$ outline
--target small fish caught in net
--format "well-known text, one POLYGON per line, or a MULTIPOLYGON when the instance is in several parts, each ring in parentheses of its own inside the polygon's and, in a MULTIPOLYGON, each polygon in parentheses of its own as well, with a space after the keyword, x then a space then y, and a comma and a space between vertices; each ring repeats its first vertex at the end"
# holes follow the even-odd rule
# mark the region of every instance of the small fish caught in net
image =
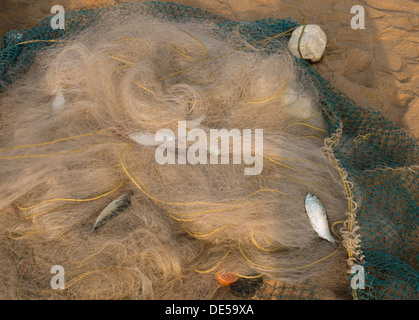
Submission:
POLYGON ((364 267, 366 288, 351 291, 354 298, 414 298, 417 286, 417 237, 417 210, 416 185, 417 146, 399 130, 372 111, 356 108, 350 100, 327 84, 307 63, 290 55, 284 42, 298 24, 289 19, 239 23, 214 16, 199 9, 157 2, 147 2, 118 8, 77 11, 69 14, 71 30, 52 32, 47 20, 13 38, 11 32, 3 41, 0 64, 2 96, 0 102, 0 205, 2 298, 36 299, 339 299, 351 297, 349 268, 356 264, 364 267), (211 139, 214 129, 231 133, 226 139, 241 151, 250 150, 246 161, 233 161, 238 153, 231 148, 213 147, 211 139), (66 274, 65 290, 51 289, 51 266, 62 266, 66 274), (263 129, 263 152, 256 141, 258 129, 263 129), (167 163, 156 161, 162 145, 171 146, 160 154, 167 163), (389 266, 377 268, 373 263, 385 258, 389 266), (385 202, 376 197, 386 190, 385 202))

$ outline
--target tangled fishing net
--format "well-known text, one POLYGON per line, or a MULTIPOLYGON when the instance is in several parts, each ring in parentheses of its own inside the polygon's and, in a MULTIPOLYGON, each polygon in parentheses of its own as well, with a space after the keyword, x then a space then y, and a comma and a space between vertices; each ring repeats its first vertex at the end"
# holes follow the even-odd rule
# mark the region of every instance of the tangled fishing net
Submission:
POLYGON ((366 289, 356 291, 354 297, 374 295, 385 285, 387 295, 413 298, 417 285, 417 197, 415 189, 417 175, 412 166, 417 163, 417 147, 404 135, 404 146, 380 142, 384 132, 403 133, 386 122, 376 128, 367 123, 367 117, 381 117, 370 110, 356 109, 351 102, 332 88, 305 63, 290 56, 283 41, 298 24, 289 20, 236 23, 189 7, 151 2, 116 8, 75 12, 68 15, 67 32, 50 30, 49 18, 28 31, 9 33, 3 41, 0 88, 4 89, 0 104, 0 211, 0 272, 1 298, 42 299, 171 299, 244 298, 266 299, 283 298, 340 298, 345 295, 331 284, 325 285, 324 276, 336 282, 345 282, 347 265, 361 264, 366 268, 366 289), (335 246, 319 237, 311 225, 304 206, 307 193, 315 194, 325 207, 334 237, 342 241, 335 246), (248 161, 232 162, 238 153, 231 148, 212 148, 210 138, 212 129, 238 130, 244 141, 230 141, 242 151, 249 149, 248 161), (51 289, 51 267, 61 265, 65 271, 65 290, 51 289), (368 269, 377 253, 386 257, 389 266, 395 258, 405 278, 394 278, 395 268, 376 266, 368 269), (388 183, 390 173, 392 183, 402 190, 398 193, 386 186, 388 199, 377 203, 378 184, 388 183), (215 276, 231 274, 240 279, 229 287, 219 285, 215 276), (163 141, 176 147, 161 154, 169 163, 161 164, 155 159, 163 141), (263 129, 263 154, 255 143, 257 129, 263 129), (393 207, 405 201, 404 216, 390 214, 393 207), (383 268, 377 287, 375 268, 383 268), (167 133, 156 143, 155 136, 163 129, 167 133), (361 170, 363 179, 347 173, 361 170), (399 161, 378 161, 391 156, 399 161), (245 138, 244 132, 249 129, 253 132, 245 138), (225 156, 231 161, 220 165, 225 156), (393 151, 403 146, 404 153, 393 151))

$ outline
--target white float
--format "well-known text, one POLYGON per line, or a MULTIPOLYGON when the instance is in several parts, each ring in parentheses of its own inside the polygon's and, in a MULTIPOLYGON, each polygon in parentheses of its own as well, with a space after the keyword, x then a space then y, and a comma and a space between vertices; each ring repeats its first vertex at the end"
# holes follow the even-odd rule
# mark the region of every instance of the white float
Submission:
POLYGON ((288 47, 292 54, 296 56, 307 60, 311 60, 311 62, 316 62, 321 59, 327 44, 327 37, 323 30, 317 25, 302 25, 294 30, 288 43, 288 47))

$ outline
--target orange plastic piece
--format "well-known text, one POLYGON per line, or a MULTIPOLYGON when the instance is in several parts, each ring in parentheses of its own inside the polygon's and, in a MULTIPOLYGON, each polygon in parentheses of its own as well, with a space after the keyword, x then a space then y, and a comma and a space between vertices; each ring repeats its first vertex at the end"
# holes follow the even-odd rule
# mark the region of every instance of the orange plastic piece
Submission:
POLYGON ((220 274, 216 274, 215 277, 220 284, 224 286, 228 286, 233 283, 237 281, 240 278, 236 275, 231 273, 222 273, 220 274))

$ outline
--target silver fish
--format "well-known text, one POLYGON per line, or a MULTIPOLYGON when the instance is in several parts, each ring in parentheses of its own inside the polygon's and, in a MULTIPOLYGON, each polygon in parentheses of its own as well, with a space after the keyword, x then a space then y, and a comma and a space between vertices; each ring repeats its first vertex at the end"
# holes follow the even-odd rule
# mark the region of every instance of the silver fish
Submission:
POLYGON ((131 202, 130 197, 133 193, 132 191, 127 191, 116 199, 111 202, 110 204, 105 207, 97 218, 94 225, 93 229, 95 230, 99 228, 104 225, 107 221, 111 219, 120 213, 124 210, 129 206, 131 202))
POLYGON ((332 243, 336 245, 336 241, 330 233, 328 225, 328 221, 326 213, 323 205, 315 195, 308 194, 305 200, 305 208, 310 220, 311 225, 318 235, 322 238, 327 240, 332 243))

